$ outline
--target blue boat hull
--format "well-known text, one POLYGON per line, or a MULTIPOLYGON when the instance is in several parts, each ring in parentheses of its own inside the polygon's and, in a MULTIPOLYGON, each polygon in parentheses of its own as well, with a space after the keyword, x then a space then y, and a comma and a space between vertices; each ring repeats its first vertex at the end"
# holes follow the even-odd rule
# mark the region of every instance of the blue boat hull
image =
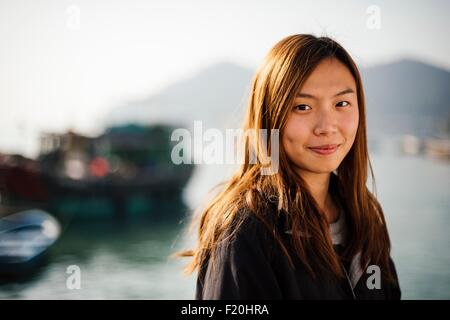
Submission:
POLYGON ((61 230, 59 222, 47 212, 36 209, 32 209, 13 214, 0 219, 0 276, 26 275, 32 272, 43 263, 49 250, 59 238, 61 230))

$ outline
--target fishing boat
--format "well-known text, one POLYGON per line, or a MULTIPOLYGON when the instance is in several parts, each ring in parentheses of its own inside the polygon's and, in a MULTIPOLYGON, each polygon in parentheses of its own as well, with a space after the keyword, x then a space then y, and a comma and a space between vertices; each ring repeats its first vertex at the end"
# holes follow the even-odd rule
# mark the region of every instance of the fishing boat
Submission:
POLYGON ((89 221, 95 219, 145 217, 166 219, 175 214, 182 203, 182 192, 194 169, 194 165, 175 165, 171 159, 171 151, 175 142, 171 141, 170 136, 175 127, 166 125, 154 125, 150 126, 131 124, 109 128, 100 136, 88 137, 72 132, 61 134, 46 133, 41 135, 40 153, 36 160, 9 157, 0 162, 0 192, 3 196, 5 204, 18 205, 29 202, 51 212, 63 222, 77 220, 89 221), (177 210, 164 209, 173 204, 177 205, 177 210))

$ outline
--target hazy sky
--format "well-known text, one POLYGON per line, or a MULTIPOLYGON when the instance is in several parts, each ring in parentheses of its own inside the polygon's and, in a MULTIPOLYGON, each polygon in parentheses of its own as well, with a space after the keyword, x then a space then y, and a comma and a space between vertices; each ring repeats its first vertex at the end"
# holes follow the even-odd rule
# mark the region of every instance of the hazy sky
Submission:
POLYGON ((450 70, 450 45, 448 39, 450 1, 275 1, 238 1, 124 0, 120 1, 102 0, 26 0, 0 1, 0 152, 24 152, 28 155, 35 155, 37 134, 41 131, 62 131, 70 127, 85 133, 96 133, 106 111, 120 102, 149 95, 209 64, 224 60, 255 68, 272 45, 285 36, 296 33, 311 33, 333 37, 346 47, 362 67, 406 57, 415 58, 450 70), (375 20, 379 11, 380 20, 375 20))

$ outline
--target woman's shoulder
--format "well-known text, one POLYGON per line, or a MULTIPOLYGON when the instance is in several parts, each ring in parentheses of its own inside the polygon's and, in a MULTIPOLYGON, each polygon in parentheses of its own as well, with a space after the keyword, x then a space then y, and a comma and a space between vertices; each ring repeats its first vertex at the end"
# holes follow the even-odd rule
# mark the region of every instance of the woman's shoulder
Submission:
POLYGON ((246 254, 250 251, 259 251, 259 253, 269 256, 271 251, 276 245, 275 231, 277 233, 277 224, 275 223, 276 219, 273 212, 265 212, 257 214, 246 208, 240 208, 236 213, 234 221, 229 230, 226 234, 220 245, 222 248, 233 253, 246 254))
POLYGON ((213 252, 214 259, 208 261, 208 262, 199 274, 199 279, 197 285, 197 297, 204 299, 238 299, 263 296, 269 297, 276 295, 277 285, 275 281, 268 281, 274 279, 272 267, 273 257, 271 253, 271 249, 274 245, 274 241, 270 239, 270 233, 264 222, 254 213, 246 209, 241 209, 236 212, 234 217, 236 221, 229 229, 230 233, 219 242, 213 252))
POLYGON ((256 213, 248 208, 241 208, 237 210, 235 217, 235 222, 234 226, 237 234, 241 234, 265 236, 272 234, 277 230, 277 226, 279 219, 276 215, 275 211, 268 207, 260 212, 256 213))

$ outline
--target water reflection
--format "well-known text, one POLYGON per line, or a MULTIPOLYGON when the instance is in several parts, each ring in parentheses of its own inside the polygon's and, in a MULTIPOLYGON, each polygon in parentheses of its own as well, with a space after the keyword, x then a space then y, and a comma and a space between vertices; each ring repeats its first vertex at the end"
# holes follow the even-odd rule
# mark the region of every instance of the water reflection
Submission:
POLYGON ((155 299, 185 297, 192 289, 192 279, 184 278, 180 273, 182 261, 174 260, 168 257, 185 243, 184 231, 186 224, 186 207, 173 207, 165 212, 165 219, 151 219, 152 215, 132 219, 96 221, 88 223, 77 221, 66 225, 62 236, 51 251, 46 264, 36 270, 36 272, 25 277, 7 281, 0 282, 0 298, 79 299, 100 299, 104 298, 119 299, 155 299), (70 265, 77 265, 81 271, 81 290, 69 290, 66 286, 66 281, 69 275, 65 272, 70 265))

